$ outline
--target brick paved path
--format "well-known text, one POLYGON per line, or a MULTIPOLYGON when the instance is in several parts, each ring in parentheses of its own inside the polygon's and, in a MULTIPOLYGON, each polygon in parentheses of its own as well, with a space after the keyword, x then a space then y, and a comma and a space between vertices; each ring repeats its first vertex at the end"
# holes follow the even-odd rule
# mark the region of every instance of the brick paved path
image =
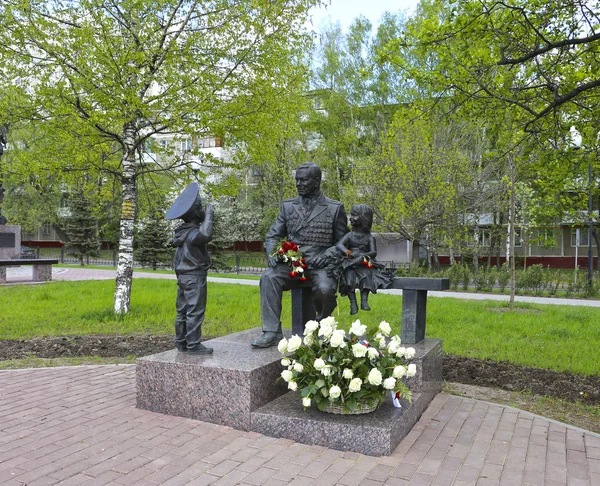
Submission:
POLYGON ((600 485, 600 436, 562 425, 517 410, 483 402, 440 394, 418 423, 390 457, 377 458, 296 443, 188 419, 157 414, 135 408, 135 365, 119 366, 70 367, 0 372, 0 484, 4 486, 71 485, 199 485, 216 484, 285 485, 331 484, 352 485, 521 485, 600 485))

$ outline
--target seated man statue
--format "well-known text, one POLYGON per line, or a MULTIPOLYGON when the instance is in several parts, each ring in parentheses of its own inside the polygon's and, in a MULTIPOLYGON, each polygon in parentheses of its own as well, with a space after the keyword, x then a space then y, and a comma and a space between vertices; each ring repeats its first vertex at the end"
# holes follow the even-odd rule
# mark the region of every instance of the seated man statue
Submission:
POLYGON ((296 170, 296 185, 298 197, 284 200, 276 220, 266 235, 265 243, 269 267, 263 274, 260 280, 261 309, 263 334, 251 344, 256 348, 265 348, 276 345, 283 336, 281 323, 282 297, 283 291, 302 286, 311 288, 318 320, 330 316, 336 305, 337 279, 324 268, 328 262, 326 250, 335 245, 348 231, 346 213, 342 204, 323 195, 320 189, 321 171, 315 163, 304 163, 296 170), (290 266, 271 256, 275 246, 284 239, 295 242, 305 258, 307 268, 303 275, 308 279, 304 283, 297 277, 290 276, 290 266))

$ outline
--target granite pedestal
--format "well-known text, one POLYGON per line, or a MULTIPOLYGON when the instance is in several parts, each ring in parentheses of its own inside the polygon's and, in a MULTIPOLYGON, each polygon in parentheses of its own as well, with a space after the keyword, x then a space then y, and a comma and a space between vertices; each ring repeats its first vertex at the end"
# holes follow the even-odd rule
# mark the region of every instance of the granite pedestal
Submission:
POLYGON ((21 240, 21 227, 12 225, 0 225, 0 260, 3 260, 19 258, 20 254, 21 240))
POLYGON ((262 334, 262 329, 257 328, 207 341, 205 345, 214 348, 214 354, 205 356, 190 356, 186 353, 173 350, 138 359, 136 369, 137 395, 137 407, 155 412, 195 419, 248 431, 251 427, 251 412, 259 408, 287 392, 286 384, 281 380, 275 383, 283 368, 280 363, 281 355, 276 347, 265 349, 255 349, 250 346, 251 342, 262 334))
POLYGON ((291 392, 269 403, 252 413, 252 430, 272 437, 285 438, 311 445, 319 445, 345 451, 351 451, 374 456, 389 455, 417 422, 428 405, 442 387, 442 339, 426 339, 414 345, 416 355, 413 361, 417 366, 417 375, 406 382, 413 392, 413 404, 403 401, 401 410, 392 405, 391 394, 383 405, 375 412, 362 415, 337 415, 321 412, 314 407, 304 410, 298 394, 291 392))

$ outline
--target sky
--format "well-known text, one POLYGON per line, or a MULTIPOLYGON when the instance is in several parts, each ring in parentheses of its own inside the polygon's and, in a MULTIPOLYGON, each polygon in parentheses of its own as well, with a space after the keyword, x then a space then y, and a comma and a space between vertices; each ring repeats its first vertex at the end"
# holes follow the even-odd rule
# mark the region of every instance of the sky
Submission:
POLYGON ((383 12, 388 11, 396 12, 400 10, 405 10, 411 13, 415 8, 419 0, 329 0, 327 5, 312 9, 312 19, 313 29, 318 32, 321 24, 330 16, 333 21, 339 21, 345 30, 358 15, 362 15, 369 18, 375 29, 383 12))

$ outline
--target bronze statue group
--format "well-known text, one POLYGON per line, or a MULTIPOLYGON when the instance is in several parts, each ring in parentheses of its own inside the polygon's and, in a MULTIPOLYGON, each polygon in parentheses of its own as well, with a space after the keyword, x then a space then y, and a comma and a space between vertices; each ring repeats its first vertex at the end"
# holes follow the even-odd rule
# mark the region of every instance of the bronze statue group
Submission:
MULTIPOLYGON (((348 231, 348 219, 342 203, 325 196, 320 189, 321 171, 315 163, 305 163, 298 167, 295 178, 298 197, 283 200, 278 216, 266 235, 265 244, 269 268, 262 275, 260 281, 260 301, 263 335, 251 343, 254 348, 267 348, 278 344, 283 336, 281 320, 283 291, 299 287, 310 287, 318 321, 331 315, 336 306, 336 293, 349 297, 351 315, 358 312, 356 290, 360 290, 360 308, 369 311, 368 295, 390 285, 392 277, 375 259, 377 252, 375 239, 371 233, 373 213, 369 205, 359 204, 352 207, 350 215, 351 231, 348 231), (303 261, 294 259, 293 264, 302 268, 302 278, 298 278, 296 272, 290 270, 290 261, 274 249, 283 241, 292 242, 302 255, 303 261)), ((178 351, 194 355, 210 354, 213 350, 203 345, 200 341, 206 305, 206 282, 210 259, 206 246, 212 237, 213 210, 210 204, 203 208, 197 184, 193 183, 185 189, 167 213, 167 219, 182 219, 183 223, 176 229, 173 243, 176 248, 174 266, 178 281, 177 309, 175 345, 178 351)))

